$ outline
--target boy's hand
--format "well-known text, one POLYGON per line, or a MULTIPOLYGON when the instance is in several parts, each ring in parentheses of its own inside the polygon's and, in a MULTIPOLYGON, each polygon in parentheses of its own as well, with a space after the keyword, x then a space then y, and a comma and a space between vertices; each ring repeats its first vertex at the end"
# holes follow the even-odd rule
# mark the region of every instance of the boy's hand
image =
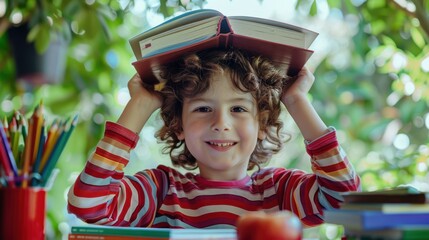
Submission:
POLYGON ((306 98, 309 91, 314 82, 314 75, 305 67, 303 67, 301 71, 298 73, 296 77, 287 84, 284 86, 281 98, 281 100, 285 106, 292 104, 298 100, 304 98, 306 98))
POLYGON ((295 80, 291 81, 291 83, 284 86, 281 98, 281 100, 299 128, 304 138, 309 141, 316 139, 324 134, 329 130, 318 114, 312 105, 307 95, 314 81, 314 76, 308 69, 304 67, 298 74, 295 80))
POLYGON ((129 80, 128 85, 128 89, 130 94, 131 100, 132 101, 136 100, 137 101, 141 101, 145 108, 150 109, 154 111, 159 108, 160 108, 162 103, 162 99, 161 95, 157 92, 153 90, 149 90, 143 86, 142 81, 139 75, 137 74, 136 74, 129 80))
POLYGON ((119 124, 127 128, 136 133, 140 132, 146 122, 154 111, 161 107, 162 102, 162 98, 160 93, 148 89, 143 86, 140 76, 136 74, 128 81, 128 87, 131 99, 129 100, 117 122, 119 124))

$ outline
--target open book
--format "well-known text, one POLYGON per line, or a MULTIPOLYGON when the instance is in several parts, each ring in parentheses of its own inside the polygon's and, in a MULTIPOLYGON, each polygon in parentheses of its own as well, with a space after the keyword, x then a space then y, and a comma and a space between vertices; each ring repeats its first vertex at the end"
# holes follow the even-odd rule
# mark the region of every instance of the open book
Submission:
POLYGON ((71 232, 68 237, 69 240, 76 239, 91 239, 114 240, 188 240, 236 240, 236 229, 180 229, 158 228, 125 227, 102 226, 92 225, 87 225, 85 226, 74 226, 71 228, 71 232))
POLYGON ((281 22, 260 18, 244 16, 225 16, 218 11, 209 9, 200 10, 188 11, 146 31, 130 39, 129 42, 136 58, 133 64, 143 81, 148 84, 156 84, 160 82, 157 74, 160 65, 166 64, 177 59, 188 53, 213 48, 237 48, 254 55, 261 55, 267 57, 278 67, 290 76, 297 74, 314 52, 308 48, 319 34, 304 28, 281 22))

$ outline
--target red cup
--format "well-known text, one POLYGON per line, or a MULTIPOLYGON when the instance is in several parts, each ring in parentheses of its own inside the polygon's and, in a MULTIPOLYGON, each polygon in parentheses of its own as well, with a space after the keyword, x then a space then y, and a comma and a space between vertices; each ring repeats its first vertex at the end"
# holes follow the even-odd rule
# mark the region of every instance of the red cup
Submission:
POLYGON ((7 188, 0 188, 0 239, 7 239, 26 240, 28 239, 41 240, 45 239, 45 221, 46 199, 46 191, 41 188, 7 188))

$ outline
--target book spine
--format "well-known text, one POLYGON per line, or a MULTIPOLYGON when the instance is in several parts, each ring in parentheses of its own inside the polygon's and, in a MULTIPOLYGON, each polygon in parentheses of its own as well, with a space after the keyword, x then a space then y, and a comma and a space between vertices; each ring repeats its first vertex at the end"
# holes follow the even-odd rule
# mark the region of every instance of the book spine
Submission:
POLYGON ((351 195, 345 195, 344 198, 344 204, 358 203, 362 204, 363 203, 402 203, 419 204, 428 203, 428 198, 425 193, 420 193, 418 194, 404 194, 400 195, 392 194, 373 194, 351 195))
POLYGON ((219 44, 218 44, 220 48, 226 49, 230 47, 232 47, 231 41, 230 34, 220 34, 219 37, 219 44))
POLYGON ((133 236, 128 236, 120 235, 116 236, 110 235, 101 235, 87 234, 83 234, 71 233, 73 234, 69 234, 68 239, 71 240, 80 240, 78 239, 85 240, 169 240, 169 238, 161 237, 153 237, 133 236))
POLYGON ((218 34, 234 33, 234 32, 228 19, 226 16, 225 16, 220 19, 218 27, 218 34))
POLYGON ((334 210, 330 211, 326 211, 324 214, 325 218, 325 222, 335 224, 343 225, 345 229, 356 230, 377 230, 389 228, 394 228, 404 226, 408 226, 423 227, 429 225, 429 214, 425 213, 391 213, 385 214, 380 212, 374 211, 366 211, 342 210, 334 210))
POLYGON ((115 237, 119 236, 123 237, 127 236, 128 237, 144 237, 150 239, 152 238, 157 239, 168 239, 170 236, 170 231, 166 229, 167 230, 162 230, 146 229, 144 228, 132 230, 127 228, 105 228, 77 227, 73 227, 71 233, 74 234, 80 234, 96 236, 110 236, 115 237))
POLYGON ((411 226, 425 226, 429 225, 429 215, 425 213, 397 213, 387 214, 379 213, 377 214, 366 214, 362 216, 363 229, 369 229, 367 230, 376 229, 391 228, 398 227, 406 225, 411 226))

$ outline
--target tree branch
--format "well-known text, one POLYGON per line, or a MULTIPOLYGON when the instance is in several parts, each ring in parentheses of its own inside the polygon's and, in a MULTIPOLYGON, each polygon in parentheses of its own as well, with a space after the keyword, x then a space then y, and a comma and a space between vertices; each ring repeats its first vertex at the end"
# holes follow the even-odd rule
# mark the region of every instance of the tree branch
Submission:
POLYGON ((412 0, 416 8, 416 18, 419 20, 420 24, 421 27, 426 34, 427 37, 429 37, 429 17, 427 13, 426 12, 424 1, 418 0, 412 0))
POLYGON ((6 17, 2 18, 4 17, 0 18, 0 37, 3 36, 3 35, 7 30, 9 28, 10 24, 9 20, 6 17))
POLYGON ((409 11, 407 8, 400 4, 395 0, 390 0, 389 2, 393 4, 394 6, 395 7, 405 13, 409 16, 412 17, 416 17, 415 12, 409 11))
POLYGON ((407 8, 400 4, 395 0, 390 0, 389 2, 393 4, 395 8, 396 8, 403 12, 412 18, 415 18, 419 20, 420 26, 424 33, 429 37, 429 19, 426 13, 425 5, 423 0, 409 0, 414 4, 415 8, 415 12, 411 11, 410 12, 407 8))

